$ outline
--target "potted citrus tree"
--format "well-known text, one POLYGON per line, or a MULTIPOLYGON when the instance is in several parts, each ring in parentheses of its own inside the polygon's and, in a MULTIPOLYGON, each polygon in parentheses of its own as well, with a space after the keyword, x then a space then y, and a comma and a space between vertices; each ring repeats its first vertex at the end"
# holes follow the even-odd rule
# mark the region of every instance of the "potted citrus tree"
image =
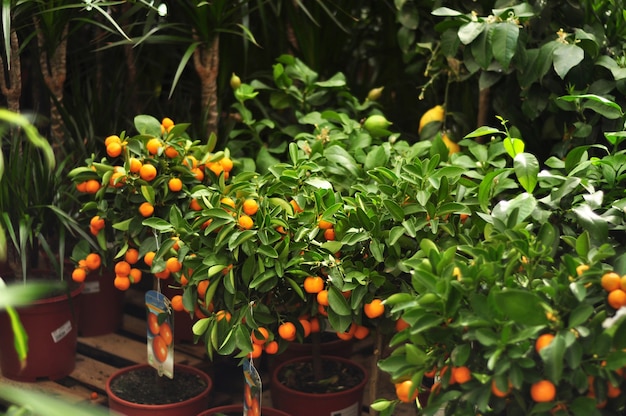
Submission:
POLYGON ((75 301, 81 290, 80 285, 69 285, 64 272, 64 264, 69 236, 74 235, 88 238, 74 218, 68 213, 69 185, 65 181, 65 161, 57 161, 47 140, 42 137, 26 117, 1 109, 2 124, 2 166, 0 180, 0 261, 3 265, 2 277, 10 281, 24 282, 41 280, 64 283, 61 288, 18 310, 23 331, 11 332, 11 322, 16 322, 4 312, 0 318, 3 336, 0 346, 2 372, 5 377, 32 382, 38 378, 58 378, 69 374, 74 368, 77 331, 77 319, 75 301), (49 354, 54 354, 58 359, 49 361, 49 354))
MULTIPOLYGON (((372 406, 383 414, 391 414, 398 401, 412 402, 427 380, 431 383, 429 400, 417 403, 425 414, 434 414, 442 410, 447 414, 615 414, 623 411, 623 323, 624 289, 621 285, 624 253, 620 233, 623 226, 623 194, 617 180, 624 155, 619 146, 624 136, 622 132, 606 133, 607 143, 573 148, 564 159, 548 158, 542 170, 534 155, 524 152, 524 142, 503 123, 506 129, 481 128, 467 137, 494 135, 488 145, 466 140, 469 152, 452 161, 463 166, 483 166, 469 174, 476 179, 478 194, 472 209, 472 224, 453 245, 431 239, 421 240, 419 253, 404 262, 414 276, 405 292, 389 297, 385 303, 411 325, 393 338, 394 353, 379 365, 398 382, 396 401, 381 400, 372 406)), ((597 96, 568 97, 562 99, 577 102, 594 101, 596 109, 622 112, 614 103, 597 96)))
POLYGON ((169 223, 178 224, 185 216, 195 212, 197 203, 192 196, 193 189, 219 179, 211 169, 218 166, 227 174, 233 167, 223 152, 213 154, 209 150, 214 144, 214 138, 204 144, 192 139, 186 132, 188 124, 174 124, 168 117, 160 121, 151 116, 142 115, 135 117, 134 136, 125 132, 107 137, 104 142, 107 155, 99 160, 94 157, 87 160, 85 165, 74 169, 70 174, 77 187, 84 195, 82 211, 91 233, 98 241, 98 250, 94 251, 87 245, 77 247, 73 252, 76 265, 72 277, 79 282, 91 273, 105 266, 112 271, 107 285, 124 292, 148 276, 146 300, 148 353, 148 363, 158 370, 159 375, 166 374, 175 381, 156 376, 157 372, 147 364, 126 368, 111 376, 107 383, 111 408, 126 412, 143 412, 146 399, 117 396, 125 389, 118 384, 137 374, 154 377, 150 383, 158 390, 159 412, 185 412, 189 414, 205 409, 212 383, 205 373, 188 366, 173 365, 173 344, 178 341, 176 334, 190 332, 192 322, 188 315, 182 315, 186 320, 174 319, 172 300, 176 297, 166 292, 181 281, 182 259, 187 256, 189 249, 179 245, 177 236, 169 223), (187 377, 192 387, 184 389, 186 407, 179 404, 180 398, 165 398, 162 392, 173 391, 172 382, 182 384, 187 377))

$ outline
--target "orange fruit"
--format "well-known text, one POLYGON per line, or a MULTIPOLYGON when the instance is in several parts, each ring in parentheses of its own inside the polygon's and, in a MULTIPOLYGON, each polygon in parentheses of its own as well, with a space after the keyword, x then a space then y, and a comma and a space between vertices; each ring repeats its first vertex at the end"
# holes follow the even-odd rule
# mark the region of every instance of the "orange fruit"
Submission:
POLYGON ((357 326, 354 335, 354 337, 358 340, 362 340, 366 338, 369 335, 370 331, 366 326, 358 325, 357 326))
POLYGON ((296 336, 296 329, 295 325, 291 322, 283 322, 278 328, 278 333, 280 337, 288 341, 292 341, 295 340, 296 336))
POLYGON ((318 228, 323 229, 321 230, 326 230, 333 227, 333 224, 327 220, 321 219, 318 222, 318 228))
POLYGON ((146 148, 151 155, 157 155, 162 147, 163 145, 160 139, 156 138, 150 138, 146 144, 146 148))
POLYGON ((170 270, 166 269, 165 270, 158 272, 154 273, 154 275, 156 278, 164 280, 169 278, 171 274, 170 270))
POLYGON ((305 338, 309 336, 311 332, 311 323, 306 319, 302 318, 300 319, 299 320, 299 324, 300 323, 303 329, 303 337, 305 338))
POLYGON ((168 346, 172 343, 173 337, 172 329, 167 321, 164 321, 160 326, 159 331, 159 335, 163 338, 165 342, 168 346))
POLYGON ((90 221, 90 226, 94 227, 95 229, 100 230, 104 228, 105 226, 105 220, 98 215, 96 215, 92 217, 90 221))
POLYGON ((135 284, 141 281, 142 276, 142 272, 140 269, 136 268, 131 268, 130 272, 129 273, 129 277, 131 281, 131 283, 135 284))
POLYGON ((626 275, 625 275, 621 277, 620 284, 620 288, 625 291, 626 291, 626 275))
POLYGON ((410 325, 401 317, 396 321, 395 326, 395 328, 397 332, 399 332, 405 329, 410 327, 410 325))
POLYGON ((173 295, 170 301, 173 310, 177 312, 181 312, 185 311, 185 309, 183 305, 183 300, 182 295, 173 295))
POLYGON ((415 401, 418 395, 418 388, 413 389, 413 382, 410 380, 406 380, 398 383, 395 383, 395 387, 396 395, 399 400, 404 403, 411 403, 415 401))
POLYGON ((216 162, 207 162, 205 165, 206 169, 207 168, 217 176, 218 176, 224 171, 222 165, 216 162))
POLYGON ((612 398, 616 398, 620 396, 622 392, 619 386, 615 386, 611 383, 607 381, 607 397, 612 398))
POLYGON ((126 276, 116 276, 114 280, 114 286, 119 290, 123 291, 127 290, 130 286, 130 279, 126 276))
POLYGON ((303 211, 303 210, 299 205, 296 200, 291 199, 289 202, 292 207, 294 211, 294 213, 302 213, 303 211))
POLYGON ((151 203, 147 202, 143 202, 139 207, 138 210, 140 214, 144 217, 150 217, 154 212, 154 207, 151 203))
POLYGON ((79 192, 83 193, 87 193, 86 188, 87 181, 84 181, 76 184, 76 188, 79 192))
POLYGON ((236 207, 236 203, 235 202, 232 198, 228 197, 223 197, 220 201, 221 204, 226 205, 232 208, 234 208, 236 207))
POLYGON ((162 363, 167 359, 168 351, 168 347, 164 339, 160 335, 156 335, 152 341, 152 348, 154 356, 156 360, 162 363))
POLYGON ((122 152, 122 147, 121 143, 112 141, 106 147, 106 149, 107 155, 113 158, 120 156, 122 152))
POLYGON ((179 272, 182 268, 182 263, 178 261, 179 260, 175 257, 171 257, 166 260, 166 269, 170 271, 171 273, 175 273, 179 272))
POLYGON ((329 306, 328 297, 328 291, 324 289, 318 292, 316 297, 318 304, 325 306, 329 306))
POLYGON ((352 323, 346 332, 337 332, 337 336, 341 339, 347 341, 352 339, 353 338, 357 328, 357 325, 354 323, 352 323))
POLYGON ((258 344, 252 344, 252 350, 249 355, 251 359, 259 358, 262 354, 263 350, 263 346, 258 344))
POLYGON ((85 278, 86 278, 87 272, 82 268, 75 268, 72 273, 72 279, 76 282, 84 282, 85 278))
POLYGON ((234 165, 232 160, 230 158, 224 157, 218 161, 222 168, 225 172, 230 172, 233 168, 234 165))
POLYGON ((125 179, 125 174, 123 172, 115 171, 111 176, 109 180, 109 186, 111 187, 120 188, 124 185, 126 178, 125 179))
POLYGON ((111 135, 106 138, 105 139, 104 143, 105 147, 112 143, 121 143, 121 139, 119 136, 115 135, 111 135))
POLYGON ((468 367, 464 366, 461 366, 457 367, 453 367, 451 376, 454 380, 456 383, 463 384, 471 380, 472 376, 471 377, 471 372, 468 367))
POLYGON ((183 187, 183 183, 181 179, 177 177, 172 177, 168 182, 168 186, 169 190, 173 192, 177 192, 181 191, 183 187))
POLYGON ((510 393, 511 387, 510 381, 508 391, 504 392, 498 389, 495 379, 492 379, 491 388, 491 393, 497 397, 503 398, 507 396, 510 393))
POLYGON ((130 271, 131 267, 129 263, 124 260, 123 260, 116 263, 114 269, 116 275, 118 276, 122 276, 127 277, 130 273, 130 271))
POLYGON ((139 173, 142 166, 143 166, 142 162, 135 158, 130 158, 129 165, 129 171, 132 173, 137 174, 139 173))
POLYGON ((91 179, 86 181, 85 188, 86 193, 93 194, 94 194, 100 189, 101 185, 98 181, 94 179, 91 179))
POLYGON ((311 331, 312 333, 316 333, 320 332, 321 328, 320 327, 320 323, 318 318, 311 318, 309 322, 310 322, 311 327, 311 331))
POLYGON ((197 168, 198 164, 198 162, 194 155, 187 155, 183 160, 183 165, 187 166, 190 170, 197 168))
POLYGON ((608 294, 607 299, 609 305, 615 309, 618 309, 626 305, 626 291, 619 289, 615 289, 608 294))
POLYGON ((535 345, 535 349, 538 353, 544 348, 550 344, 554 338, 554 335, 550 333, 546 333, 539 336, 536 341, 535 345))
POLYGON ((148 251, 144 256, 144 262, 147 266, 151 267, 153 263, 153 260, 156 254, 154 251, 148 251))
POLYGON ((585 264, 581 264, 576 267, 576 271, 578 276, 580 276, 586 271, 590 269, 589 265, 585 264))
POLYGON ((324 279, 318 276, 309 276, 304 279, 304 284, 303 284, 305 292, 313 294, 317 294, 323 290, 325 284, 324 279))
POLYGON ((85 264, 88 269, 92 271, 98 269, 101 265, 101 257, 99 254, 95 253, 90 253, 86 256, 85 260, 85 264))
POLYGON ((142 165, 139 171, 139 176, 144 180, 149 182, 156 178, 157 174, 157 170, 155 166, 150 164, 145 164, 143 165, 142 165))
POLYGON ((379 317, 383 315, 385 309, 381 299, 373 299, 371 302, 364 305, 364 312, 366 316, 372 319, 379 317))
POLYGON ((133 265, 137 263, 139 259, 139 253, 137 249, 133 248, 130 248, 126 251, 125 256, 125 261, 131 265, 133 265))
POLYGON ((266 353, 272 355, 277 353, 279 349, 279 345, 277 341, 270 341, 265 344, 264 349, 266 353))
POLYGON ((148 315, 147 322, 148 328, 151 334, 155 335, 159 335, 158 334, 160 330, 160 326, 158 322, 158 318, 157 314, 153 313, 149 313, 148 315))
POLYGON ((333 227, 326 229, 323 234, 325 239, 328 241, 334 241, 335 239, 335 231, 333 227))
POLYGON ((540 403, 553 401, 556 396, 556 387, 551 381, 547 380, 541 380, 531 385, 531 398, 536 402, 540 403))
POLYGON ((256 214, 258 210, 259 206, 256 200, 252 199, 247 199, 243 202, 242 206, 243 212, 247 215, 252 216, 256 214))
POLYGON ((162 127, 163 127, 167 130, 165 131, 169 131, 170 128, 174 126, 174 123, 172 119, 167 117, 164 117, 161 122, 162 127))
POLYGON ((262 345, 269 341, 269 331, 265 328, 263 327, 259 327, 252 331, 251 336, 252 342, 255 344, 262 345), (259 334, 258 336, 256 335, 259 334))
POLYGON ((199 211, 203 209, 202 208, 197 199, 192 199, 189 206, 191 207, 189 208, 195 211, 199 211))
POLYGON ((617 289, 621 289, 621 276, 614 272, 607 272, 602 275, 601 280, 601 285, 605 291, 610 292, 617 289))
POLYGON ((210 281, 205 279, 198 282, 197 287, 198 296, 202 299, 204 299, 210 283, 210 281))
POLYGON ((217 321, 220 321, 225 318, 226 322, 230 322, 232 316, 231 315, 228 311, 222 310, 221 310, 216 313, 216 317, 217 321))
POLYGON ((205 177, 204 173, 200 168, 196 167, 191 169, 192 174, 193 174, 198 181, 203 181, 204 177, 205 177))
POLYGON ((168 158, 173 159, 177 157, 178 155, 178 151, 172 146, 168 146, 170 145, 166 146, 164 152, 165 154, 168 158))
POLYGON ((238 222, 239 226, 244 230, 249 230, 254 227, 254 222, 250 216, 244 214, 239 217, 238 222))

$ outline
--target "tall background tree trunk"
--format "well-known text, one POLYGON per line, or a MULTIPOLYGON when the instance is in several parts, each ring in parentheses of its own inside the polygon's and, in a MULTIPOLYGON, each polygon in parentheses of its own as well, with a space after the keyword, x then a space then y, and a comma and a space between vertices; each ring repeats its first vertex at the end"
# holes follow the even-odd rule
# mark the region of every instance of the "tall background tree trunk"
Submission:
POLYGON ((16 112, 20 112, 20 101, 22 90, 21 68, 21 64, 19 52, 19 40, 15 30, 11 30, 10 46, 11 44, 10 57, 11 61, 8 65, 5 72, 5 63, 0 55, 0 89, 7 100, 7 108, 11 111, 16 112))
POLYGON ((206 127, 207 139, 213 133, 217 135, 218 131, 219 112, 218 105, 218 94, 217 81, 219 70, 219 35, 216 34, 210 44, 206 46, 202 45, 195 50, 193 56, 195 68, 201 80, 201 101, 203 113, 206 115, 206 127))
POLYGON ((60 110, 60 106, 63 100, 63 90, 67 72, 66 60, 67 56, 67 47, 69 24, 66 24, 63 29, 62 35, 51 56, 48 56, 45 43, 45 37, 39 18, 34 18, 34 20, 40 52, 40 63, 44 81, 52 95, 50 105, 50 130, 53 143, 53 148, 56 149, 61 146, 64 140, 65 132, 64 125, 60 110))

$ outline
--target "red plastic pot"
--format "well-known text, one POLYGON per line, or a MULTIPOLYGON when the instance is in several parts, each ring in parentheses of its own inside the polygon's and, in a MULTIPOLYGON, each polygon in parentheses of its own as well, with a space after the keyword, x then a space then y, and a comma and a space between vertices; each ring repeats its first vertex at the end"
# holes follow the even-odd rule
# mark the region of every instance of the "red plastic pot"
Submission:
POLYGON ((275 408, 294 415, 303 416, 330 416, 343 414, 350 415, 356 415, 361 414, 361 410, 363 395, 368 380, 367 371, 361 364, 342 357, 322 356, 322 360, 326 361, 335 360, 359 370, 363 376, 361 382, 357 385, 344 391, 327 393, 312 393, 295 390, 284 385, 279 380, 279 375, 284 367, 296 362, 311 360, 311 357, 302 357, 289 360, 282 363, 272 372, 271 385, 271 393, 272 403, 275 408))
POLYGON ((81 296, 79 300, 80 309, 79 336, 89 337, 114 333, 121 327, 124 313, 124 308, 125 292, 119 290, 115 288, 113 283, 115 276, 114 271, 103 271, 99 273, 92 272, 88 274, 84 284, 84 288, 81 296))
MULTIPOLYGON (((313 353, 312 351, 313 347, 311 343, 305 343, 291 342, 285 351, 272 357, 271 364, 271 369, 275 368, 282 363, 295 358, 306 357, 311 357, 313 353)), ((320 344, 320 354, 328 356, 336 356, 345 358, 349 358, 352 354, 353 348, 353 341, 351 340, 346 341, 335 337, 335 339, 323 340, 320 344)))
MULTIPOLYGON (((209 409, 197 415, 198 416, 213 416, 222 413, 228 415, 235 415, 239 416, 243 414, 243 404, 237 404, 235 405, 227 405, 209 409)), ((262 407, 261 412, 262 416, 292 416, 289 414, 284 412, 277 409, 266 407, 262 407)))
POLYGON ((69 295, 66 293, 35 301, 32 305, 16 309, 28 337, 28 352, 26 365, 22 370, 14 345, 14 336, 9 318, 5 311, 0 314, 0 368, 4 377, 14 380, 28 382, 34 382, 40 379, 59 379, 68 375, 74 370, 76 353, 78 330, 78 309, 77 300, 84 286, 73 284, 69 295))
POLYGON ((107 380, 105 387, 108 398, 109 409, 125 416, 185 416, 196 415, 208 408, 209 395, 213 385, 211 378, 204 372, 194 367, 180 364, 176 364, 174 370, 174 380, 176 380, 176 374, 182 372, 192 373, 202 379, 206 386, 199 394, 189 399, 174 403, 162 404, 145 404, 135 403, 121 398, 114 393, 111 388, 111 383, 117 378, 129 372, 151 368, 148 364, 139 364, 127 367, 119 370, 112 374, 107 380))

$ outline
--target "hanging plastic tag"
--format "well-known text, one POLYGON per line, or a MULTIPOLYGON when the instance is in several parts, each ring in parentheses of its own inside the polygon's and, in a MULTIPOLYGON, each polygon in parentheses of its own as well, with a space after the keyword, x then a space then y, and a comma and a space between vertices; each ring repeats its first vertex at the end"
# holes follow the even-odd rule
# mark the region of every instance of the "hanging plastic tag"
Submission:
POLYGON ((243 369, 245 382, 244 387, 243 416, 256 416, 261 414, 261 399, 262 385, 260 376, 251 359, 246 358, 243 362, 243 369))
POLYGON ((157 370, 160 376, 164 375, 170 378, 174 377, 174 349, 173 336, 174 326, 173 315, 169 299, 159 292, 154 290, 151 290, 146 293, 145 297, 147 317, 147 341, 148 363, 157 370))

